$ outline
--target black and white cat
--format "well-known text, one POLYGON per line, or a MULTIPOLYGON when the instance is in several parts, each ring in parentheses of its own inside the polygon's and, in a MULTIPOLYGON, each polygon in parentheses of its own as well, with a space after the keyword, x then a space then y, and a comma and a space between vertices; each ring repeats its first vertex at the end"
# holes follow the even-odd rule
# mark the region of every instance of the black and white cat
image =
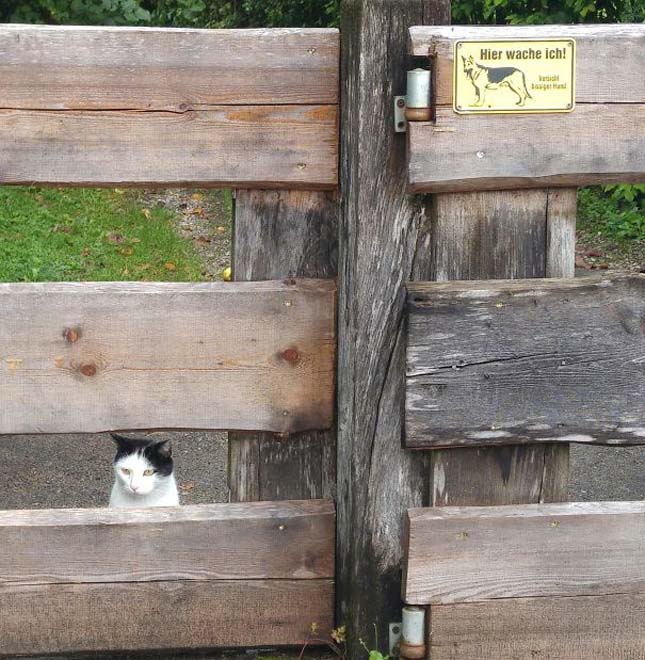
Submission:
POLYGON ((157 441, 145 438, 129 438, 115 434, 111 435, 117 446, 117 450, 114 462, 115 481, 110 496, 109 507, 132 507, 173 506, 180 505, 177 486, 173 471, 173 462, 170 441, 157 441))

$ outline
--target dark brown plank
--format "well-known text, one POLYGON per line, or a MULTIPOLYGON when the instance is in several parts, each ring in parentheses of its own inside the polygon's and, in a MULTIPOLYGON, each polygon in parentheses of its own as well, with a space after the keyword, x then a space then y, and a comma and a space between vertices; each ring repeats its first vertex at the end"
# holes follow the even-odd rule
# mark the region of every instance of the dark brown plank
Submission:
POLYGON ((341 24, 342 58, 341 192, 339 246, 338 473, 338 523, 339 591, 338 610, 348 632, 348 657, 359 658, 365 654, 360 640, 369 640, 370 647, 387 648, 388 622, 400 621, 401 538, 404 510, 428 500, 427 459, 401 448, 404 368, 404 282, 409 279, 428 279, 432 257, 430 246, 430 199, 406 195, 405 136, 394 133, 392 96, 386 91, 405 90, 407 29, 410 25, 449 21, 450 7, 446 0, 391 0, 387 2, 345 0, 341 24))
POLYGON ((187 650, 213 647, 300 646, 311 633, 311 624, 316 623, 323 636, 333 627, 333 579, 310 580, 180 581, 97 584, 11 585, 0 587, 0 657, 52 653, 111 652, 146 650, 187 650))
POLYGON ((213 105, 335 104, 338 100, 339 35, 336 29, 282 29, 214 30, 59 26, 3 25, 0 29, 0 77, 2 84, 0 107, 5 109, 106 110, 166 110, 178 112, 213 105))
POLYGON ((436 123, 412 122, 408 125, 409 147, 409 185, 411 191, 440 192, 534 188, 549 186, 567 187, 611 183, 641 182, 645 180, 645 95, 640 104, 599 104, 579 105, 574 112, 565 114, 487 115, 459 116, 449 107, 437 107, 436 123))
MULTIPOLYGON (((295 191, 238 191, 236 195, 233 258, 233 277, 239 281, 298 276, 332 278, 336 276, 337 252, 337 200, 332 194, 295 191)), ((233 433, 229 435, 229 486, 232 501, 243 501, 331 497, 335 495, 336 450, 334 431, 295 433, 284 439, 267 433, 233 433)))
POLYGON ((403 596, 409 604, 439 604, 486 601, 507 598, 558 596, 584 596, 645 593, 645 544, 645 502, 601 502, 493 507, 448 507, 410 510, 408 514, 407 567, 403 596))
POLYGON ((334 574, 334 552, 335 520, 333 503, 326 500, 235 504, 221 504, 133 510, 115 509, 88 509, 0 511, 0 586, 57 583, 105 583, 224 580, 332 578, 334 574))
POLYGON ((645 444, 645 390, 641 385, 645 343, 642 319, 645 312, 645 276, 634 275, 630 277, 584 278, 576 280, 519 280, 410 284, 406 392, 406 445, 414 448, 542 442, 574 442, 602 444, 645 444))
POLYGON ((522 598, 493 601, 481 604, 465 604, 432 606, 432 633, 430 651, 433 660, 532 660, 544 658, 550 660, 645 660, 645 594, 613 594, 595 597, 522 598))
POLYGON ((333 282, 320 280, 291 280, 254 283, 88 283, 0 284, 0 386, 4 395, 0 415, 0 433, 55 433, 154 428, 254 429, 287 432, 330 427, 333 417, 335 330, 335 299, 333 282))
POLYGON ((641 75, 642 55, 645 44, 645 26, 637 24, 582 25, 478 26, 417 26, 410 28, 409 48, 411 53, 418 56, 432 55, 435 59, 436 100, 439 105, 452 105, 452 84, 454 43, 458 40, 469 40, 478 41, 567 38, 575 38, 577 64, 575 85, 576 103, 645 103, 645 78, 641 75))
POLYGON ((0 110, 0 140, 3 146, 0 156, 0 184, 89 185, 95 186, 190 185, 204 186, 333 189, 337 182, 337 107, 333 105, 279 106, 212 106, 207 109, 172 112, 106 111, 62 111, 0 110))

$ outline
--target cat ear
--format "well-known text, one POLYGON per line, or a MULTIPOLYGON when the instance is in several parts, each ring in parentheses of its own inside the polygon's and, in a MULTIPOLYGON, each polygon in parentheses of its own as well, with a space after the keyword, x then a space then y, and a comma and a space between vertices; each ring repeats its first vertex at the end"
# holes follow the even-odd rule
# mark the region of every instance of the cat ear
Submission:
POLYGON ((172 449, 171 445, 170 440, 165 440, 154 444, 155 448, 158 454, 169 459, 172 455, 172 449))
POLYGON ((129 444, 129 439, 124 436, 122 436, 118 434, 111 433, 110 435, 112 439, 119 448, 123 448, 129 444))

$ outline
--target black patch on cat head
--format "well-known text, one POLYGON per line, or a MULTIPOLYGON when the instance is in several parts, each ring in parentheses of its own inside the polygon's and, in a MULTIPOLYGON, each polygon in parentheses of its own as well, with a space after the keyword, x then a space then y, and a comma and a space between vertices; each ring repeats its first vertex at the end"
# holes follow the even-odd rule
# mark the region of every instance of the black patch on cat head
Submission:
POLYGON ((169 440, 161 441, 145 438, 130 438, 116 434, 110 434, 117 446, 117 451, 114 460, 115 464, 120 459, 130 454, 141 453, 149 462, 159 475, 164 476, 170 476, 173 471, 173 463, 171 446, 169 440))

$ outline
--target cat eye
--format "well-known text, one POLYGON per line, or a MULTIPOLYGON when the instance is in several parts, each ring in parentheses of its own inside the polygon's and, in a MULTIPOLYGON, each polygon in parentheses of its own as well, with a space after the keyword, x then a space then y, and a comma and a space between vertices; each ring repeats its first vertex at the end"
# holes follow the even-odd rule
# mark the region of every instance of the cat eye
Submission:
POLYGON ((152 476, 155 472, 155 470, 153 469, 147 469, 143 472, 144 476, 152 476))
POLYGON ((124 475, 130 475, 131 471, 130 469, 122 468, 121 471, 124 475))

